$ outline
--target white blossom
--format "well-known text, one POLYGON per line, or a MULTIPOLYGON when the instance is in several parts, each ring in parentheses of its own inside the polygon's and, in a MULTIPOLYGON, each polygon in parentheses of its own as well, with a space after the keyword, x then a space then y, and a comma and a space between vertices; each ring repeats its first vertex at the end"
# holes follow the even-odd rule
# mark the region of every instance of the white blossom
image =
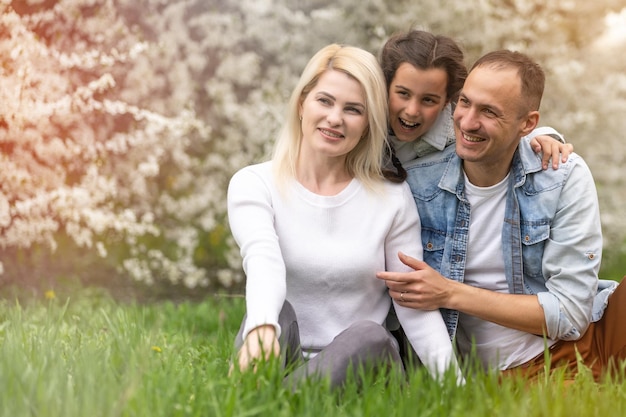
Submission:
MULTIPOLYGON (((10 9, 8 0, 0 0, 0 56, 7 57, 0 68, 0 249, 41 246, 60 251, 58 240, 61 233, 102 258, 109 258, 120 245, 127 251, 119 263, 119 272, 143 283, 172 282, 194 288, 208 285, 235 286, 244 280, 238 248, 228 233, 226 221, 226 187, 233 172, 246 165, 268 158, 290 93, 310 55, 329 42, 351 43, 377 53, 385 38, 394 32, 412 26, 455 37, 466 48, 468 65, 486 50, 508 47, 530 53, 544 65, 548 79, 540 123, 557 127, 586 159, 598 181, 606 244, 619 249, 626 235, 626 218, 618 214, 622 208, 624 154, 621 150, 624 119, 614 116, 626 112, 626 78, 623 74, 625 43, 606 45, 591 39, 593 33, 602 34, 603 18, 593 32, 588 21, 583 37, 571 38, 580 29, 566 19, 571 15, 581 20, 601 7, 587 3, 584 16, 572 1, 513 0, 495 8, 493 0, 475 0, 442 6, 440 1, 349 0, 312 2, 306 9, 286 0, 117 0, 60 0, 51 5, 44 1, 36 12, 20 15, 10 9), (214 264, 206 265, 196 257, 201 252, 216 254, 214 264), (206 234, 219 237, 208 248, 200 247, 206 234), (88 4, 99 10, 93 14, 80 12, 88 4), (122 9, 137 20, 120 15, 122 9)), ((0 268, 6 273, 11 266, 6 261, 0 268)))

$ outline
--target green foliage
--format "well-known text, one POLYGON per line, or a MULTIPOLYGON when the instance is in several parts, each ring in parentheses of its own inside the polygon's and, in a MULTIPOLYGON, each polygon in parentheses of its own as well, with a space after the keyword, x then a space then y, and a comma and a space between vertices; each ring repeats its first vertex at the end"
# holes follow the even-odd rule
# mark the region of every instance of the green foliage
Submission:
POLYGON ((626 274, 626 258, 624 254, 626 250, 618 248, 608 248, 610 249, 603 252, 602 264, 599 276, 605 279, 610 279, 618 281, 621 281, 626 274))
POLYGON ((626 382, 623 378, 595 384, 587 373, 582 373, 571 383, 565 383, 563 375, 558 372, 532 383, 514 378, 501 380, 494 374, 469 375, 466 386, 456 387, 452 377, 436 383, 423 370, 414 370, 405 381, 393 374, 386 377, 363 374, 364 382, 358 386, 352 379, 343 390, 331 391, 326 383, 312 381, 293 393, 282 385, 282 374, 275 362, 260 367, 257 373, 227 375, 233 351, 232 342, 243 314, 243 299, 214 297, 195 303, 119 304, 103 292, 84 289, 57 294, 47 293, 48 300, 27 298, 20 302, 3 299, 0 303, 0 416, 149 416, 312 416, 449 416, 453 417, 494 416, 512 417, 545 416, 553 417, 623 415, 626 411, 626 382))

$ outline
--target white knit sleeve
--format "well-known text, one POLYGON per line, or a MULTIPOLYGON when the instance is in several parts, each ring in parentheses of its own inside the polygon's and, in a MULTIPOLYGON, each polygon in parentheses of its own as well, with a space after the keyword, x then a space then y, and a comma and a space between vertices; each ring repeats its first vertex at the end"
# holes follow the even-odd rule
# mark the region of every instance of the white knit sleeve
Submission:
POLYGON ((412 309, 400 306, 394 302, 394 305, 398 319, 408 339, 419 358, 429 371, 432 376, 437 379, 441 378, 448 369, 452 369, 457 373, 457 382, 462 383, 463 379, 444 321, 439 310, 429 311, 424 311, 412 309))
MULTIPOLYGON (((458 383, 464 382, 445 323, 439 310, 431 311, 424 311, 407 308, 398 305, 394 302, 398 319, 410 343, 420 359, 434 378, 441 378, 444 372, 451 368, 456 372, 458 383)), ((408 185, 404 184, 403 194, 404 198, 403 209, 399 211, 394 227, 393 238, 387 242, 387 271, 408 272, 412 270, 400 261, 397 255, 399 251, 418 259, 422 260, 423 256, 419 215, 411 192, 408 185)))
POLYGON ((274 212, 271 188, 271 172, 247 167, 234 174, 229 184, 227 197, 229 225, 233 236, 239 247, 243 261, 243 268, 246 275, 246 309, 247 317, 243 334, 244 340, 250 330, 261 325, 269 324, 275 326, 279 337, 281 329, 278 324, 278 317, 286 296, 286 277, 285 268, 274 224, 274 212))

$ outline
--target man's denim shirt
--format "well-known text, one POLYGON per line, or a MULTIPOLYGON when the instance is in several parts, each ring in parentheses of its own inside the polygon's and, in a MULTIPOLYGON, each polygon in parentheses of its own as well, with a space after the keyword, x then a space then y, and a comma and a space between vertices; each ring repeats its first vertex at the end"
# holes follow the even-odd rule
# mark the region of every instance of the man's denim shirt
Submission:
MULTIPOLYGON (((544 310, 548 337, 552 339, 575 340, 581 337, 591 321, 596 321, 602 316, 608 297, 617 285, 616 281, 598 280, 602 246, 602 237, 596 190, 591 173, 581 157, 573 153, 557 170, 542 170, 540 157, 531 150, 528 138, 523 138, 512 162, 502 235, 503 251, 504 260, 506 277, 511 294, 535 294, 544 310)), ((470 206, 465 194, 461 159, 455 154, 455 146, 448 146, 445 150, 417 159, 406 166, 409 184, 419 211, 425 261, 444 276, 463 283, 467 251, 470 211, 470 206)), ((442 309, 451 338, 455 337, 458 320, 458 311, 442 309)))

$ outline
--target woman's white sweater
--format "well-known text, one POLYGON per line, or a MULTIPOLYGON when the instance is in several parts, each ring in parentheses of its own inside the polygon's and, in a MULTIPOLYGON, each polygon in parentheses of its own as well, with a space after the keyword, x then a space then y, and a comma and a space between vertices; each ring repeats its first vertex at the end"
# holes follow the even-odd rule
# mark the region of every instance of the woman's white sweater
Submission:
MULTIPOLYGON (((284 189, 279 191, 272 170, 271 161, 241 169, 230 181, 228 192, 228 214, 231 231, 241 250, 246 281, 246 298, 247 316, 243 338, 255 327, 266 324, 275 326, 279 335, 278 316, 285 300, 291 303, 297 315, 302 346, 305 351, 316 351, 324 348, 342 331, 358 320, 370 320, 383 325, 391 303, 384 281, 375 277, 377 271, 411 271, 397 258, 398 251, 422 260, 422 250, 419 219, 413 197, 407 184, 382 183, 379 192, 368 191, 356 178, 336 196, 323 196, 312 193, 295 180, 287 181, 284 189)), ((396 305, 397 315, 410 341, 420 358, 435 376, 456 363, 447 330, 439 312, 408 309, 396 305)))

